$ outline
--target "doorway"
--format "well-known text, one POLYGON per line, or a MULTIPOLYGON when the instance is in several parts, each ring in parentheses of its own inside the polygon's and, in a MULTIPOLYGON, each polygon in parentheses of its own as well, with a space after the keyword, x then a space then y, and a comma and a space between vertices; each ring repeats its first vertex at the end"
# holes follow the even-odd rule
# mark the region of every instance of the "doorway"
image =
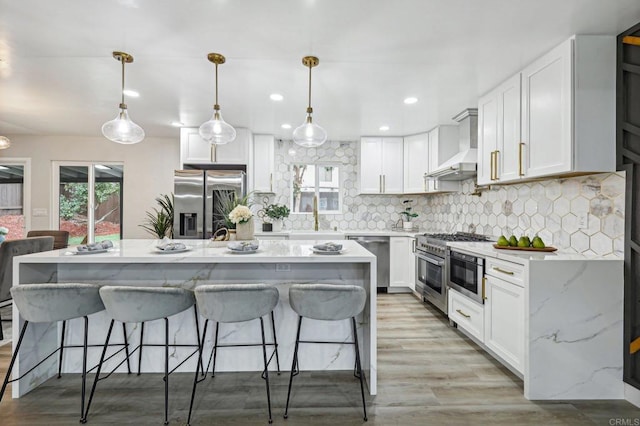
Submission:
POLYGON ((28 213, 30 210, 30 159, 22 159, 0 158, 0 227, 7 228, 8 232, 5 238, 9 240, 24 238, 26 234, 26 230, 30 228, 30 216, 28 213))

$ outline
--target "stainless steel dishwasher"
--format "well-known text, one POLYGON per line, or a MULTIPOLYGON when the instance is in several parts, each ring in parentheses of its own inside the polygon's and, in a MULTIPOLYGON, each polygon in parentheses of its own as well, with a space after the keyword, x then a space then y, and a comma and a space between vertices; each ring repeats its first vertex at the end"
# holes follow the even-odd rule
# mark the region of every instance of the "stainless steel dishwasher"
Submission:
POLYGON ((377 260, 377 292, 388 292, 390 280, 390 237, 386 236, 349 236, 348 239, 355 241, 376 256, 377 260))

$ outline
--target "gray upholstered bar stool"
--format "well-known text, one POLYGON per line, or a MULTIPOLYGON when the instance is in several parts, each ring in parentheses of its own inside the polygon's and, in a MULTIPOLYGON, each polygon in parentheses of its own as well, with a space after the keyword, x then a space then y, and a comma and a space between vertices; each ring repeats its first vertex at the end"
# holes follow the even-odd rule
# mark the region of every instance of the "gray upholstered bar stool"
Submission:
POLYGON ((298 350, 300 343, 354 344, 356 363, 355 368, 357 377, 360 381, 364 415, 364 420, 367 421, 366 408, 363 383, 364 375, 361 364, 357 334, 355 316, 362 312, 366 303, 366 291, 361 287, 350 285, 316 284, 295 284, 290 287, 289 294, 289 299, 292 309, 299 315, 293 359, 289 383, 287 400, 284 418, 287 419, 293 377, 299 373, 298 350), (300 341, 302 318, 329 321, 337 321, 351 319, 353 338, 353 342, 300 341))
MULTIPOLYGON (((105 286, 100 289, 100 295, 108 315, 112 318, 109 328, 85 413, 80 422, 86 423, 88 414, 98 381, 105 379, 111 375, 125 360, 119 364, 109 373, 105 377, 99 378, 103 366, 110 337, 115 321, 126 323, 142 323, 155 320, 164 319, 165 325, 165 341, 163 345, 165 350, 164 380, 165 384, 164 424, 168 424, 168 390, 169 374, 182 364, 190 357, 196 354, 198 349, 191 354, 170 372, 169 367, 169 346, 181 346, 179 345, 169 345, 169 317, 194 307, 195 299, 192 291, 180 288, 163 287, 105 286)), ((142 346, 139 346, 127 354, 126 359, 142 346)), ((200 347, 199 332, 197 332, 198 345, 188 345, 200 347)), ((145 346, 157 346, 150 344, 145 344, 145 346)), ((196 367, 196 374, 200 370, 196 367)))
MULTIPOLYGON (((88 316, 104 310, 104 306, 100 297, 98 285, 77 283, 60 283, 56 284, 24 284, 12 287, 10 291, 14 302, 24 322, 0 392, 0 401, 4 393, 8 383, 18 380, 33 370, 60 350, 60 357, 59 361, 61 366, 64 343, 64 333, 60 346, 32 368, 17 378, 9 380, 27 328, 30 323, 49 323, 63 321, 63 325, 67 320, 84 317, 84 338, 83 351, 82 386, 81 397, 81 418, 84 414, 87 365, 88 316)), ((79 347, 70 345, 65 347, 79 347)))
MULTIPOLYGON (((203 343, 200 350, 199 359, 199 365, 202 360, 203 346, 209 320, 219 323, 233 323, 244 322, 259 319, 261 328, 262 344, 219 345, 217 341, 218 327, 216 327, 216 334, 212 356, 219 347, 243 346, 262 346, 264 368, 262 376, 266 383, 269 418, 269 423, 272 423, 271 406, 268 367, 270 361, 274 354, 277 358, 277 341, 274 326, 273 330, 274 342, 274 351, 268 361, 266 347, 271 344, 266 343, 263 317, 270 313, 273 327, 273 311, 279 301, 279 293, 276 287, 263 284, 222 284, 218 285, 205 285, 195 288, 195 294, 198 308, 202 316, 206 319, 203 330, 203 343)), ((203 380, 199 379, 196 371, 193 387, 187 424, 190 424, 197 383, 203 380)))

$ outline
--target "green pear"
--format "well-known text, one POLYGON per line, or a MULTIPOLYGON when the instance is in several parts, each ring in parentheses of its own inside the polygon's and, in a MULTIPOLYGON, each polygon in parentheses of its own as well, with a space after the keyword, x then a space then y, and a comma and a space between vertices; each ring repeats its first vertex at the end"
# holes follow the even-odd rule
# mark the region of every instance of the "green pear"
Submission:
POLYGON ((503 235, 499 237, 496 243, 499 246, 509 246, 509 242, 505 236, 503 235))
POLYGON ((531 245, 535 248, 544 248, 546 247, 544 242, 543 241, 540 237, 536 236, 532 241, 531 245))
POLYGON ((528 237, 526 236, 522 236, 518 241, 517 246, 523 248, 525 248, 530 247, 531 243, 528 237))
POLYGON ((516 247, 518 245, 518 241, 514 234, 509 239, 509 246, 516 247))

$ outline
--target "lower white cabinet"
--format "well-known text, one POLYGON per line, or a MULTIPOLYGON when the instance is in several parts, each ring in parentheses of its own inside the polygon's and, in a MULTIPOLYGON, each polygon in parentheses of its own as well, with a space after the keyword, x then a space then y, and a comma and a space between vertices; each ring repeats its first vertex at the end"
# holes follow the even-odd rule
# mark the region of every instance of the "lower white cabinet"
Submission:
POLYGON ((473 300, 450 288, 448 291, 448 316, 451 321, 457 323, 458 327, 463 329, 482 343, 484 339, 484 305, 473 300))
POLYGON ((492 351, 522 374, 524 370, 524 345, 525 341, 524 330, 524 288, 515 284, 493 276, 487 275, 485 279, 484 329, 484 344, 492 351))
POLYGON ((412 290, 415 290, 415 257, 413 253, 415 237, 390 237, 390 274, 389 287, 408 287, 412 290))

